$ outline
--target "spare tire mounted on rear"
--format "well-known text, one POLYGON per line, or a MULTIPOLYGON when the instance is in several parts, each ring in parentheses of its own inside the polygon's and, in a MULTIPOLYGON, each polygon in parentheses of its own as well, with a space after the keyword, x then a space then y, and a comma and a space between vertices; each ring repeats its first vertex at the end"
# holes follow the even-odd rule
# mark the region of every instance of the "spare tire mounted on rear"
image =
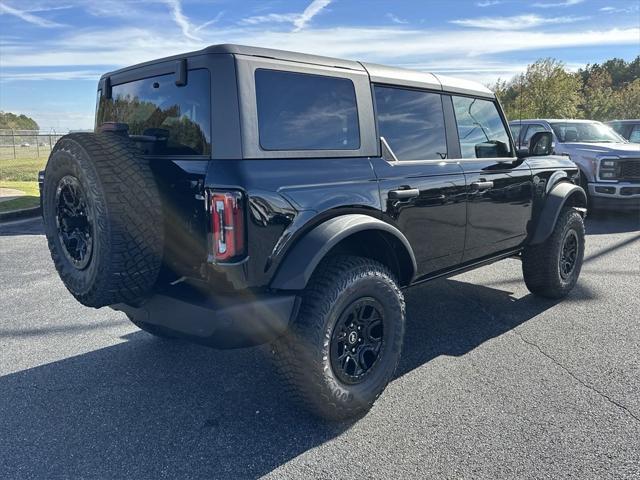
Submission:
POLYGON ((164 241, 163 215, 159 191, 148 163, 137 155, 133 144, 127 137, 109 133, 74 133, 62 137, 53 149, 46 167, 43 191, 43 216, 49 248, 56 267, 66 287, 84 305, 96 308, 121 302, 134 303, 140 301, 154 285, 161 267, 164 241))

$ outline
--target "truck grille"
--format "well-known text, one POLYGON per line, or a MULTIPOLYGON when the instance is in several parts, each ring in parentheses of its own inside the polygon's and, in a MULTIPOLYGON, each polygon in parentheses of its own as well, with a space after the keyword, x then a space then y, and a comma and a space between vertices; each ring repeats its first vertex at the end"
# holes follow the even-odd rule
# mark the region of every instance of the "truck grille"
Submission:
POLYGON ((635 159, 631 160, 621 160, 619 163, 619 172, 617 176, 619 180, 640 180, 640 159, 635 159))

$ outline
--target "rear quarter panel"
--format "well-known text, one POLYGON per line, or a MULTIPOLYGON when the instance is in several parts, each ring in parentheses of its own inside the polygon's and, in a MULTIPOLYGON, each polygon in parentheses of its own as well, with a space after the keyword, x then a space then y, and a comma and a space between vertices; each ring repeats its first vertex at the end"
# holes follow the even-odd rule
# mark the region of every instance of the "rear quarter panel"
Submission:
POLYGON ((205 184, 210 189, 239 189, 245 193, 247 201, 247 241, 248 259, 240 266, 213 265, 214 270, 231 276, 238 287, 262 287, 268 284, 286 253, 299 237, 323 221, 334 216, 347 213, 364 213, 380 219, 381 214, 378 184, 369 159, 358 157, 330 158, 215 160, 210 162, 205 184))

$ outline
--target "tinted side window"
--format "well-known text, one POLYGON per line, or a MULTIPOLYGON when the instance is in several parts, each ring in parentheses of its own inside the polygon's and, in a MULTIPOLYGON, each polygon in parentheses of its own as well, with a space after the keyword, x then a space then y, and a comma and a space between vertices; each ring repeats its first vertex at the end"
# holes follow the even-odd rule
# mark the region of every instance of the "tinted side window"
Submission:
POLYGON ((446 159, 447 155, 446 139, 441 94, 391 87, 375 86, 375 94, 376 112, 379 135, 385 138, 398 160, 446 159))
POLYGON ((633 128, 630 133, 629 137, 629 141, 635 143, 640 143, 640 125, 634 125, 633 128))
POLYGON ((257 105, 260 145, 265 150, 357 150, 360 146, 360 138, 354 85, 349 79, 263 69, 258 69, 255 73, 257 105))
POLYGON ((536 133, 540 132, 544 132, 548 130, 542 125, 538 124, 530 124, 527 129, 526 134, 523 140, 523 145, 528 147, 532 136, 536 133))
POLYGON ((187 85, 181 87, 175 86, 175 74, 168 74, 112 86, 112 99, 100 98, 97 119, 98 127, 105 122, 117 122, 127 124, 129 134, 143 153, 153 155, 207 155, 211 153, 210 100, 210 75, 208 69, 189 70, 187 85))
POLYGON ((516 144, 519 144, 519 140, 520 132, 522 127, 521 124, 516 124, 514 125, 510 125, 511 133, 512 131, 512 136, 516 144))
POLYGON ((511 156, 509 140, 507 132, 497 109, 496 104, 492 101, 474 98, 452 96, 461 146, 462 158, 486 158, 507 157, 511 156))
POLYGON ((610 123, 612 124, 608 124, 615 132, 623 136, 625 136, 625 125, 620 123, 610 123))

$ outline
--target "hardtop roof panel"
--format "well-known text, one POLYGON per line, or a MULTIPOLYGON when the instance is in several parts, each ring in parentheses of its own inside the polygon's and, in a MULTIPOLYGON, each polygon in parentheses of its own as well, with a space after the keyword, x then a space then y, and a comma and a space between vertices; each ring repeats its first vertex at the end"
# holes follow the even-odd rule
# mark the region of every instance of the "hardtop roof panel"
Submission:
POLYGON ((386 83, 421 88, 440 90, 449 92, 476 95, 494 99, 493 92, 481 84, 476 82, 413 70, 374 64, 281 50, 231 44, 220 44, 209 46, 200 50, 158 59, 127 67, 103 74, 102 78, 142 67, 199 55, 216 54, 232 54, 270 58, 285 61, 340 68, 355 71, 368 72, 373 82, 386 83))

